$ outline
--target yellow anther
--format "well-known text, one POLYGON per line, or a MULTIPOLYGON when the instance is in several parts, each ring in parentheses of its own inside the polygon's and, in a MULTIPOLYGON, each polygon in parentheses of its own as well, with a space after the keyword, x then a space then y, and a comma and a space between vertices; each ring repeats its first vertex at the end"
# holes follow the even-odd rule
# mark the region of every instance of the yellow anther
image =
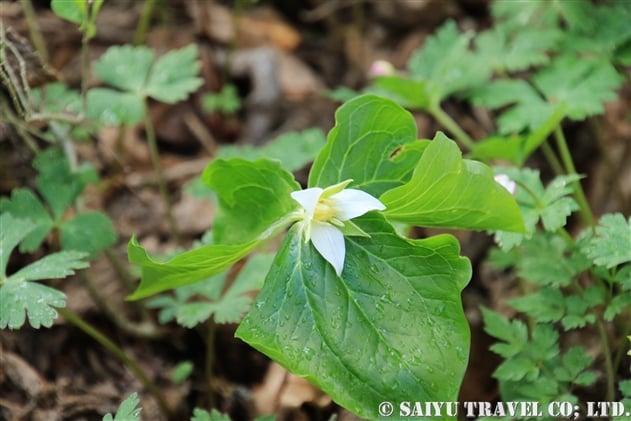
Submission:
POLYGON ((335 209, 331 206, 329 201, 325 199, 323 201, 322 199, 318 201, 315 210, 313 219, 322 222, 326 222, 332 219, 335 215, 335 209))

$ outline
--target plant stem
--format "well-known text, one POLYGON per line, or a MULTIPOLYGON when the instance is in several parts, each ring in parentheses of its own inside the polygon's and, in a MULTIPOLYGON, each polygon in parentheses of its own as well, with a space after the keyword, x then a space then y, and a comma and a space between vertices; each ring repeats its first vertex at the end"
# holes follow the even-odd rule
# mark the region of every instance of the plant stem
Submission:
MULTIPOLYGON (((555 137, 558 149, 567 174, 577 174, 564 134, 560 126, 555 129, 555 137)), ((587 200, 580 181, 574 181, 575 187, 574 195, 580 208, 580 213, 585 224, 593 228, 595 225, 595 220, 587 200)))
POLYGON ((127 269, 113 250, 109 247, 104 250, 105 255, 120 279, 122 284, 126 289, 129 292, 133 291, 135 288, 133 283, 135 278, 127 269))
POLYGON ((43 63, 48 65, 49 59, 48 53, 44 39, 40 30, 31 0, 22 0, 20 1, 31 39, 43 63))
POLYGON ((474 149, 474 141, 440 106, 440 104, 428 107, 428 112, 443 126, 451 133, 462 146, 469 150, 474 149))
POLYGON ((210 409, 215 406, 213 373, 215 357, 215 344, 216 324, 212 316, 207 322, 206 337, 206 347, 205 370, 205 378, 208 389, 207 398, 207 405, 210 409))
POLYGON ((597 326, 600 335, 603 348, 603 354, 605 361, 605 369, 607 377, 607 388, 605 400, 609 401, 613 401, 615 397, 615 374, 609 341, 605 325, 601 317, 598 317, 597 326))
POLYGON ((113 307, 108 300, 103 297, 97 288, 92 278, 84 270, 78 273, 80 278, 87 289, 90 297, 101 311, 122 331, 133 336, 144 339, 157 339, 164 336, 164 332, 151 322, 140 323, 136 323, 128 319, 124 314, 113 307))
POLYGON ((80 86, 81 92, 80 92, 82 104, 82 116, 87 115, 87 95, 89 80, 90 65, 89 58, 89 38, 87 30, 84 30, 81 42, 81 84, 80 86))
POLYGON ((115 356, 124 364, 143 385, 156 400, 161 410, 168 419, 171 412, 167 404, 167 402, 161 391, 156 384, 152 382, 144 371, 135 361, 128 357, 124 350, 111 341, 94 327, 83 320, 73 312, 65 308, 57 308, 57 310, 67 321, 75 326, 91 337, 115 356))
MULTIPOLYGON (((623 357, 627 353, 628 349, 630 343, 627 337, 631 335, 631 328, 627 328, 625 329, 620 329, 623 331, 622 338, 623 338, 621 346, 619 346, 614 357, 613 362, 613 367, 614 373, 618 369, 623 357)), ((631 318, 631 314, 627 314, 627 323, 631 318)))
MULTIPOLYGON (((601 314, 596 314, 597 319, 596 324, 600 337, 603 350, 603 355, 607 380, 607 390, 605 399, 609 401, 613 401, 615 397, 615 373, 613 361, 611 353, 611 348, 609 344, 609 339, 604 321, 601 314)), ((577 294, 581 296, 585 295, 585 291, 576 279, 574 279, 570 285, 577 294)), ((602 283, 602 279, 596 279, 602 283)))
POLYGON ((156 0, 146 0, 143 6, 141 14, 136 30, 133 41, 134 45, 139 45, 143 43, 146 37, 147 32, 151 19, 156 2, 156 0))
POLYGON ((544 141, 541 146, 544 155, 550 166, 556 175, 563 175, 565 172, 562 165, 551 146, 549 145, 548 141, 544 141))
POLYGON ((160 194, 165 205, 167 219, 173 236, 178 244, 181 244, 181 240, 175 218, 174 218, 171 205, 168 191, 162 168, 156 140, 154 127, 148 112, 148 105, 145 100, 145 115, 144 115, 146 135, 152 162, 158 183, 160 194))

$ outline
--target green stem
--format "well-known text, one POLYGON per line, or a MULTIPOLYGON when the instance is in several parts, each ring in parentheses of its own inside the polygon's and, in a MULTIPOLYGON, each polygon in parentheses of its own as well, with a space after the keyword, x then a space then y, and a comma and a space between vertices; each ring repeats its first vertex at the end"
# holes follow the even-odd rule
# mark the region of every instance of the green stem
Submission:
POLYGON ((565 172, 562 165, 551 146, 549 145, 548 141, 544 141, 541 146, 543 154, 556 175, 563 175, 565 172))
MULTIPOLYGON (((80 84, 81 93, 80 91, 82 106, 82 116, 87 115, 87 95, 89 79, 90 68, 89 53, 89 40, 88 31, 89 30, 85 29, 82 36, 81 45, 81 86, 80 84)), ((88 2, 88 9, 90 6, 90 2, 88 2)))
POLYGON ((463 147, 471 151, 474 147, 474 141, 440 106, 440 104, 428 107, 428 112, 444 127, 448 130, 463 147))
MULTIPOLYGON (((126 291, 130 292, 134 290, 135 288, 134 282, 135 278, 112 249, 110 246, 104 250, 105 255, 113 268, 126 291)), ((153 328, 159 335, 155 335, 160 337, 162 332, 160 332, 153 323, 153 319, 150 313, 146 307, 139 302, 137 307, 142 317, 146 324, 151 324, 153 328)))
POLYGON ((171 205, 168 191, 161 164, 155 133, 154 127, 148 112, 148 105, 145 100, 145 115, 144 115, 146 135, 152 162, 157 179, 160 193, 166 209, 166 215, 170 228, 172 234, 177 243, 181 245, 181 240, 175 218, 174 218, 171 205))
POLYGON ((48 52, 46 46, 44 39, 40 30, 31 0, 21 0, 22 9, 25 17, 31 38, 39 56, 44 64, 48 64, 49 60, 48 52))
POLYGON ((79 277, 86 288, 91 298, 100 310, 122 331, 135 337, 146 339, 157 339, 164 336, 164 332, 151 322, 140 323, 136 323, 130 320, 121 312, 112 306, 109 301, 102 296, 99 290, 96 286, 93 280, 85 271, 80 271, 79 277))
MULTIPOLYGON (((555 138, 560 155, 567 174, 577 174, 564 134, 560 126, 555 129, 555 138)), ((574 194, 580 209, 581 215, 585 224, 593 228, 595 225, 595 220, 581 184, 579 180, 574 182, 576 188, 574 194)))
POLYGON ((126 289, 129 293, 135 289, 134 282, 135 278, 127 269, 116 254, 111 248, 106 248, 104 252, 108 260, 117 274, 122 284, 126 289))
POLYGON ((605 400, 609 401, 613 401, 615 397, 615 372, 609 344, 609 340, 605 326, 605 324, 599 315, 597 323, 597 327, 601 340, 605 362, 605 368, 607 379, 607 388, 605 400))
POLYGON ((143 44, 146 37, 147 32, 151 19, 156 2, 156 0, 147 0, 144 4, 142 10, 136 30, 133 41, 134 45, 139 45, 143 44))
POLYGON ((121 361, 143 385, 156 400, 161 410, 168 419, 171 412, 168 407, 167 402, 161 391, 156 384, 152 382, 144 371, 135 361, 128 357, 124 350, 111 341, 104 335, 95 328, 83 320, 73 312, 65 308, 57 308, 57 310, 67 321, 81 330, 96 341, 121 361))
MULTIPOLYGON (((602 319, 602 315, 596 315, 597 319, 596 325, 600 336, 604 361, 607 380, 607 388, 605 400, 609 401, 613 401, 615 397, 615 373, 611 350, 604 320, 602 319)), ((573 279, 571 286, 577 294, 583 296, 586 292, 576 279, 573 279)), ((602 283, 601 279, 597 280, 602 283)))
MULTIPOLYGON (((618 348, 614 357, 613 362, 613 367, 614 373, 620 365, 620 364, 624 355, 626 355, 628 351, 630 343, 627 337, 631 335, 631 328, 626 328, 626 333, 624 329, 620 329, 624 332, 622 336, 623 339, 621 344, 618 348)), ((626 313, 626 319, 627 326, 631 326, 631 323, 627 323, 631 320, 631 313, 626 313)), ((622 323, 625 323, 624 319, 622 323)))

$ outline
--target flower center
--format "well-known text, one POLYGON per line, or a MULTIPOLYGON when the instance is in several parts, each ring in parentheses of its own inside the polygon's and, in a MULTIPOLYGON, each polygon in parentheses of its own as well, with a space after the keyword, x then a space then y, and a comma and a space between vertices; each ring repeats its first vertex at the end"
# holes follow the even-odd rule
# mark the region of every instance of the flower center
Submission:
POLYGON ((326 222, 330 220, 335 216, 336 210, 331 204, 329 200, 325 199, 320 199, 317 204, 314 213, 313 219, 322 222, 326 222))

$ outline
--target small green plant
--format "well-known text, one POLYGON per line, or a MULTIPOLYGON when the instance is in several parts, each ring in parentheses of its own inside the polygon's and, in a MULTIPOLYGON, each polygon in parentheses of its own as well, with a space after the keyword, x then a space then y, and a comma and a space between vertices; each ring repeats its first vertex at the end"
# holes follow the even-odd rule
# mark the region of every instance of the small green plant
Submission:
MULTIPOLYGON (((140 421, 142 408, 137 408, 140 402, 138 398, 137 393, 133 393, 121 403, 114 417, 110 413, 103 417, 102 421, 140 421)), ((230 417, 214 409, 209 412, 198 408, 195 408, 189 421, 231 421, 230 417)), ((276 417, 272 415, 270 416, 264 416, 258 417, 253 421, 274 421, 276 417)))
POLYGON ((87 253, 72 250, 52 253, 41 259, 22 268, 11 275, 7 275, 6 271, 9 258, 13 249, 27 236, 37 229, 37 225, 30 220, 14 218, 10 213, 0 213, 0 226, 2 230, 0 237, 0 330, 5 328, 16 329, 22 327, 25 322, 27 314, 30 325, 35 328, 42 326, 50 327, 57 316, 56 307, 66 307, 66 298, 63 293, 53 288, 34 282, 54 278, 62 278, 74 273, 74 270, 85 268, 89 265, 85 260, 87 253))
POLYGON ((38 249, 53 229, 57 233, 62 251, 51 254, 9 276, 4 275, 0 285, 0 328, 20 329, 24 322, 24 310, 28 313, 31 327, 50 326, 56 313, 50 306, 65 307, 65 295, 58 290, 28 281, 68 276, 73 270, 89 266, 85 259, 90 259, 116 241, 116 234, 109 218, 100 211, 80 211, 69 219, 66 215, 88 183, 95 181, 96 174, 91 168, 85 167, 73 173, 60 150, 53 148, 39 154, 34 163, 39 172, 36 182, 40 194, 45 200, 46 205, 29 189, 22 188, 14 189, 10 198, 0 198, 0 211, 2 215, 2 255, 5 259, 3 269, 5 269, 12 249, 19 244, 20 252, 32 252, 38 249))
POLYGON ((137 393, 133 393, 133 394, 126 398, 120 405, 114 417, 110 414, 105 415, 101 421, 139 421, 142 408, 137 408, 140 402, 137 393))
POLYGON ((217 112, 228 115, 233 114, 239 111, 242 105, 235 85, 231 84, 224 84, 220 92, 216 93, 211 93, 205 94, 202 98, 202 106, 204 110, 209 113, 213 113, 217 112))

